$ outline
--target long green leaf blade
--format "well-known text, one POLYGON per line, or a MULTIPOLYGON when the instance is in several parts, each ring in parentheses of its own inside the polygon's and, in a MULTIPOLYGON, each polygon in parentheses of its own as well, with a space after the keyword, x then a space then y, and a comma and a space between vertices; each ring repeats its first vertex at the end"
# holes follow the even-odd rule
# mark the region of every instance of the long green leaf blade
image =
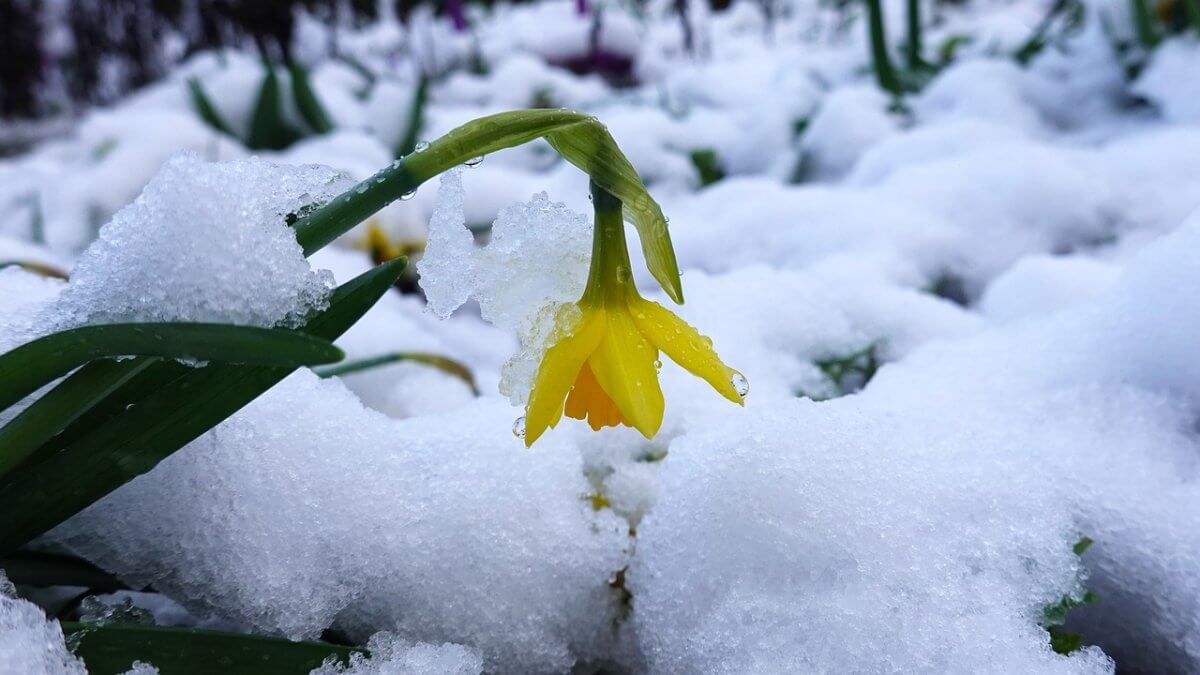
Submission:
POLYGON ((154 356, 277 366, 317 365, 342 359, 341 351, 326 341, 287 330, 205 323, 147 323, 143 324, 114 324, 80 327, 42 337, 20 346, 0 356, 0 410, 5 409, 51 381, 94 359, 125 356, 154 356))
POLYGON ((317 134, 325 134, 333 130, 333 125, 325 109, 312 87, 307 69, 298 63, 293 62, 288 65, 291 76, 293 98, 297 108, 310 128, 317 134))
POLYGON ((135 363, 111 360, 99 360, 88 364, 74 373, 60 384, 26 408, 0 430, 0 476, 6 474, 32 455, 38 448, 134 377, 156 363, 156 359, 140 359, 135 363))
POLYGON ((252 149, 282 150, 293 143, 299 138, 299 134, 287 124, 283 116, 281 87, 275 69, 269 62, 265 62, 266 73, 264 77, 252 116, 250 128, 246 143, 252 149))
MULTIPOLYGON (((27 468, 23 467, 4 478, 0 491, 0 553, 8 553, 45 532, 142 473, 233 414, 290 374, 295 367, 278 367, 211 365, 203 368, 183 369, 173 362, 155 365, 164 370, 160 381, 148 372, 139 388, 148 395, 136 400, 118 400, 108 408, 116 413, 99 420, 69 444, 27 468)), ((301 331, 326 340, 336 339, 360 318, 390 288, 405 266, 404 258, 382 264, 338 288, 327 310, 313 317, 301 331)))
POLYGON ((205 91, 201 82, 197 77, 192 77, 187 80, 192 104, 200 118, 216 131, 236 137, 231 128, 221 115, 205 91))
POLYGON ((352 653, 365 651, 328 643, 314 642, 294 642, 278 638, 195 629, 127 624, 100 625, 72 622, 62 622, 63 631, 75 645, 75 654, 83 659, 91 675, 114 675, 127 671, 134 661, 141 660, 153 664, 164 675, 219 673, 223 675, 300 675, 318 667, 330 656, 346 662, 352 653))

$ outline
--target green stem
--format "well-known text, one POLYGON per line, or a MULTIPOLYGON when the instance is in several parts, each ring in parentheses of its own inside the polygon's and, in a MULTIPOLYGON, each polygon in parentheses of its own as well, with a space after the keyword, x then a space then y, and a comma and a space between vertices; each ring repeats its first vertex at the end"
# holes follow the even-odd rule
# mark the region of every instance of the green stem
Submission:
POLYGON ((578 123, 584 118, 576 112, 548 111, 531 111, 519 117, 502 113, 463 125, 432 142, 429 147, 400 159, 295 223, 296 236, 306 255, 310 255, 386 206, 412 191, 431 178, 470 159, 502 149, 516 146, 548 134, 567 125, 578 123))
POLYGON ((920 0, 907 0, 907 41, 906 50, 908 67, 913 70, 920 68, 922 64, 922 31, 920 5, 920 0))
POLYGON ((868 15, 868 27, 873 69, 880 87, 897 97, 904 93, 902 84, 889 55, 881 6, 881 0, 866 0, 868 15))
POLYGON ((631 283, 631 269, 622 215, 622 205, 620 200, 594 182, 590 186, 594 208, 593 249, 588 278, 581 303, 597 306, 607 303, 623 301, 631 283))

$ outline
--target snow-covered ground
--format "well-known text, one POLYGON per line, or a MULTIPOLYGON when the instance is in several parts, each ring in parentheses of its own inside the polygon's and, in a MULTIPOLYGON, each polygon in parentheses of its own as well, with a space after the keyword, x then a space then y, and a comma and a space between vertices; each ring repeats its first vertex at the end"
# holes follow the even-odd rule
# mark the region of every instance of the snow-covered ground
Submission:
MULTIPOLYGON (((1051 3, 980 0, 928 7, 927 51, 965 37, 952 62, 899 105, 875 85, 861 10, 808 2, 738 2, 722 13, 689 3, 695 53, 686 52, 673 2, 597 2, 600 48, 632 58, 637 85, 618 88, 557 66, 587 43, 595 23, 569 0, 470 9, 471 32, 418 11, 407 26, 389 20, 337 34, 337 43, 377 78, 334 59, 313 60, 312 83, 336 127, 277 151, 255 151, 207 126, 192 108, 187 82, 194 76, 243 139, 263 69, 252 53, 198 54, 162 81, 83 118, 72 134, 0 161, 0 258, 67 271, 66 282, 13 266, 0 269, 0 350, 81 323, 175 320, 287 326, 328 300, 330 289, 373 265, 363 246, 374 236, 430 253, 417 267, 426 296, 390 293, 338 342, 352 360, 397 351, 433 352, 467 365, 482 394, 448 373, 409 361, 331 379, 303 369, 194 442, 54 530, 40 543, 64 548, 156 596, 137 597, 160 621, 315 640, 331 627, 376 655, 332 673, 779 673, 816 672, 1179 673, 1200 671, 1200 179, 1200 39, 1174 33, 1153 51, 1115 50, 1134 38, 1127 2, 1088 0, 1081 24, 1022 66, 1013 57, 1051 3), (668 216, 688 302, 675 308, 635 255, 633 274, 646 296, 678 310, 751 385, 744 407, 733 406, 671 362, 661 366, 666 418, 655 438, 566 420, 529 449, 512 433, 540 355, 529 343, 541 305, 577 299, 587 274, 592 229, 587 177, 541 142, 495 153, 396 202, 306 261, 280 216, 334 196, 388 164, 409 123, 418 67, 434 72, 420 137, 428 140, 483 114, 538 105, 585 110, 605 123, 668 216), (1069 613, 1066 627, 1086 645, 1065 656, 1052 650, 1044 610, 1088 591, 1098 599, 1069 613), (695 153, 714 156, 725 177, 704 186, 695 153)), ((56 627, 24 601, 0 594, 0 671, 81 672, 56 627)), ((903 42, 904 2, 884 3, 893 43, 903 42)), ((327 43, 329 29, 310 19, 301 32, 309 46, 327 43)))

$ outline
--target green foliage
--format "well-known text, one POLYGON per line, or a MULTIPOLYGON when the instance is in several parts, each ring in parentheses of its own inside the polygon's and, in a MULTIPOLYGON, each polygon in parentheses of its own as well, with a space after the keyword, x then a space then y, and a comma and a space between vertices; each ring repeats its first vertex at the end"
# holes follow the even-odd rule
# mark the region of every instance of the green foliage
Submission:
POLYGON ((424 125, 424 115, 428 100, 429 79, 422 73, 414 91, 413 98, 408 113, 406 129, 395 149, 395 156, 401 158, 414 152, 422 129, 424 125))
POLYGON ((298 110, 311 130, 318 134, 325 134, 333 130, 333 125, 325 109, 312 89, 307 69, 298 63, 292 62, 289 66, 293 96, 298 110))
POLYGON ((236 136, 229 125, 222 117, 204 89, 200 79, 194 76, 188 79, 188 85, 192 104, 200 118, 213 129, 229 136, 236 136))
MULTIPOLYGON (((260 87, 249 124, 248 135, 240 140, 249 148, 255 150, 282 150, 311 133, 324 134, 333 130, 333 122, 313 89, 307 69, 295 62, 287 64, 293 103, 307 127, 307 132, 298 129, 288 122, 284 110, 283 88, 274 64, 264 59, 265 74, 260 87)), ((206 124, 220 133, 237 138, 232 126, 222 116, 197 77, 187 80, 192 107, 206 124)))
POLYGON ((41 337, 0 356, 0 409, 7 408, 42 386, 88 362, 99 358, 139 355, 279 366, 315 365, 340 360, 343 354, 326 341, 284 330, 202 323, 150 323, 146 324, 113 324, 80 327, 41 337))
POLYGON ((1022 65, 1026 65, 1049 45, 1064 38, 1078 29, 1082 24, 1085 8, 1080 0, 1057 0, 1026 40, 1013 54, 1013 58, 1022 65), (1051 32, 1057 27, 1057 36, 1051 32))
POLYGON ((691 162, 697 171, 702 188, 724 179, 725 171, 715 150, 711 148, 703 148, 691 151, 690 156, 691 162))
POLYGON ((282 150, 301 138, 301 134, 287 123, 284 116, 281 86, 274 66, 268 61, 264 61, 266 72, 253 111, 248 135, 246 139, 246 145, 253 149, 282 150))
MULTIPOLYGON (((1051 647, 1057 654, 1068 654, 1082 647, 1084 643, 1083 635, 1064 630, 1062 626, 1066 623, 1070 611, 1075 608, 1091 604, 1098 600, 1098 595, 1086 590, 1080 598, 1065 596, 1058 602, 1043 609, 1043 614, 1039 624, 1048 631, 1051 647)), ((1089 538, 1083 537, 1073 547, 1074 555, 1081 556, 1094 542, 1089 538)))
POLYGON ((332 658, 345 663, 353 653, 366 651, 322 642, 293 642, 285 639, 185 628, 176 628, 130 624, 104 625, 63 621, 63 628, 76 655, 83 659, 91 675, 116 675, 129 669, 136 659, 152 663, 164 675, 188 675, 200 673, 220 673, 224 675, 245 675, 302 674, 322 665, 327 658, 332 658))
POLYGON ((861 390, 873 378, 881 364, 878 353, 879 344, 872 344, 862 349, 848 354, 828 357, 814 361, 814 365, 824 374, 828 381, 828 387, 822 387, 820 391, 798 391, 797 395, 820 401, 834 398, 861 390))
POLYGON ((450 358, 433 354, 417 352, 393 352, 386 354, 342 363, 322 369, 316 369, 317 374, 323 378, 346 375, 364 371, 399 362, 417 362, 433 367, 463 380, 475 395, 480 395, 471 370, 460 362, 450 358))

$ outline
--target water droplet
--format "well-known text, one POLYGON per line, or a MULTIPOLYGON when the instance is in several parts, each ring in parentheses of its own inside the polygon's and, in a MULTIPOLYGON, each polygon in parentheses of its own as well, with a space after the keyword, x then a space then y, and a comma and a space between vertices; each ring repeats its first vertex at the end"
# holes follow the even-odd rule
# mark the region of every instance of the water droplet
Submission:
POLYGON ((735 371, 731 378, 731 383, 735 391, 739 396, 744 398, 748 393, 750 388, 748 380, 739 372, 735 371))
POLYGON ((368 189, 368 184, 361 184, 355 188, 355 192, 360 195, 366 193, 368 189))
POLYGON ((518 438, 524 438, 526 433, 526 418, 522 416, 514 421, 512 428, 513 435, 518 438))
POLYGON ((401 162, 402 163, 400 159, 395 159, 391 164, 391 168, 393 169, 397 169, 401 166, 401 162))
POLYGON ((406 192, 400 195, 399 199, 402 201, 407 201, 413 198, 417 192, 415 188, 406 192))
POLYGON ((657 359, 654 361, 654 365, 657 370, 661 369, 663 365, 661 359, 657 359))
POLYGON ((423 152, 429 148, 429 143, 423 141, 417 143, 414 147, 414 152, 423 152))
POLYGON ((469 168, 473 168, 479 166, 482 162, 484 160, 484 156, 481 155, 467 160, 464 164, 469 168))
POLYGON ((629 269, 623 265, 619 265, 616 269, 616 276, 617 280, 621 283, 625 283, 629 278, 629 269))

